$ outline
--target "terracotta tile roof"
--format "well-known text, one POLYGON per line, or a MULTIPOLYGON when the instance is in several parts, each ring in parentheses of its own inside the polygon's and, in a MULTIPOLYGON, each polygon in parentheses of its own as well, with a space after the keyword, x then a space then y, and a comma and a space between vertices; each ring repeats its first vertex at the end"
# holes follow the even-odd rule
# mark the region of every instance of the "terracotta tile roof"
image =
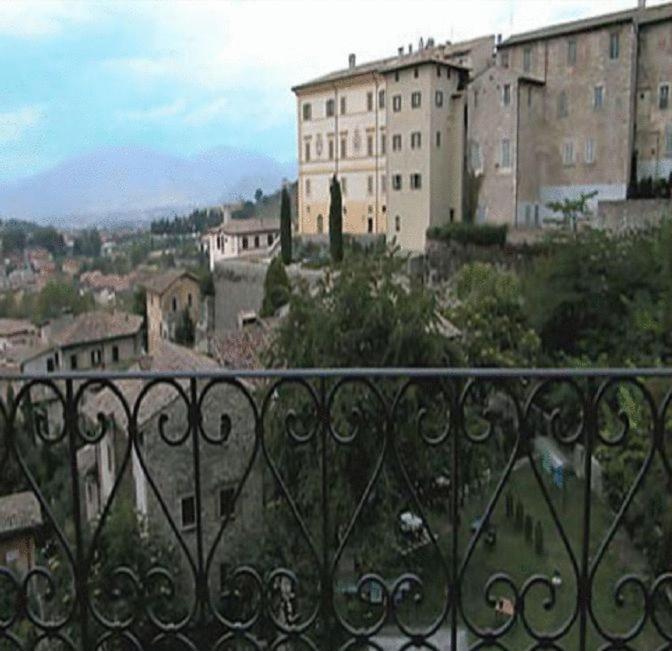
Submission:
POLYGON ((211 340, 212 354, 222 367, 239 370, 258 369, 264 367, 260 359, 260 355, 270 342, 272 335, 272 325, 265 321, 260 321, 258 325, 253 325, 222 335, 213 336, 211 340))
POLYGON ((53 337, 53 342, 63 348, 89 342, 134 335, 141 329, 143 321, 142 316, 121 312, 92 311, 81 314, 74 318, 73 322, 64 328, 53 337))
POLYGON ((156 275, 150 277, 144 280, 143 285, 147 290, 161 295, 176 281, 184 276, 189 277, 198 282, 198 280, 194 274, 185 270, 175 269, 156 275))
POLYGON ((503 48, 535 40, 552 38, 579 32, 602 28, 614 24, 636 21, 641 24, 645 24, 672 19, 672 3, 650 7, 643 10, 636 8, 558 24, 518 34, 514 34, 497 47, 503 48))
POLYGON ((279 231, 280 227, 280 221, 276 218, 261 219, 257 218, 249 218, 245 219, 233 219, 212 229, 213 232, 221 232, 229 234, 248 234, 274 232, 279 231))
POLYGON ((42 524, 42 516, 39 502, 36 497, 31 491, 11 494, 0 498, 0 535, 5 535, 34 528, 42 524))
MULTIPOLYGON (((216 361, 190 349, 165 340, 158 340, 151 354, 129 369, 133 371, 142 370, 164 372, 213 371, 220 368, 216 361)), ((176 389, 165 383, 159 383, 146 393, 141 402, 138 417, 138 424, 141 425, 172 403, 176 398, 176 389)), ((115 415, 118 423, 123 427, 125 423, 121 406, 117 397, 110 390, 104 389, 86 400, 82 410, 91 420, 95 420, 99 413, 115 415)), ((132 410, 144 386, 144 382, 140 380, 117 380, 114 385, 120 390, 132 410)), ((181 379, 180 384, 186 389, 188 382, 181 379)))

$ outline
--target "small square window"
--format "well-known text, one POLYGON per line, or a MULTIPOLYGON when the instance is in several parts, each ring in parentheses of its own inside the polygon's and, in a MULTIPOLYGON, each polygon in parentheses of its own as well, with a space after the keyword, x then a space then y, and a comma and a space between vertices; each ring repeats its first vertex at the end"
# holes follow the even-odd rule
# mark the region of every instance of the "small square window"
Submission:
POLYGON ((525 73, 530 73, 532 66, 532 46, 528 46, 524 48, 523 55, 523 68, 525 73))
POLYGON ((585 147, 585 164, 591 164, 595 163, 596 158, 595 149, 596 149, 595 144, 595 140, 591 138, 586 140, 585 147))
POLYGON ((669 108, 670 90, 669 84, 661 84, 659 88, 659 110, 665 110, 669 108))
POLYGON ((303 104, 303 121, 307 121, 311 120, 312 116, 312 107, 310 103, 307 103, 303 104))
POLYGON ((115 363, 119 362, 120 355, 119 354, 119 350, 118 346, 114 345, 112 349, 112 361, 115 363))
POLYGON ((195 497, 193 495, 181 498, 181 525, 183 529, 188 529, 193 528, 196 524, 196 506, 195 497))
POLYGON ((334 115, 334 100, 329 98, 326 102, 326 116, 329 117, 333 117, 334 115))
POLYGON ((412 132, 411 135, 411 148, 414 149, 420 149, 421 147, 421 132, 412 132))
POLYGON ((609 53, 610 59, 614 60, 619 58, 620 54, 620 36, 618 32, 613 32, 610 34, 609 53))
POLYGON ((443 105, 443 91, 439 90, 437 90, 435 94, 435 101, 436 107, 442 107, 443 105))
POLYGON ((402 178, 400 174, 394 174, 392 177, 392 186, 394 190, 401 190, 402 186, 402 178))
POLYGON ((503 89, 502 98, 504 107, 505 106, 509 106, 511 102, 511 85, 509 84, 504 84, 503 89))
POLYGON ((507 68, 509 67, 509 52, 507 51, 502 51, 500 55, 500 62, 502 67, 507 68))
POLYGON ((368 92, 367 95, 367 111, 373 111, 374 106, 373 101, 373 92, 368 92))
POLYGON ((594 87, 593 109, 598 110, 603 109, 604 101, 604 87, 600 85, 594 87))
POLYGON ((414 69, 414 78, 418 78, 419 76, 419 70, 416 66, 414 69))
POLYGON ((441 133, 440 131, 436 131, 436 147, 440 147, 441 145, 441 133))
POLYGON ((260 240, 259 236, 255 236, 254 239, 254 248, 259 248, 260 244, 260 240))
POLYGON ((503 139, 501 142, 501 160, 500 158, 501 167, 508 170, 511 166, 511 154, 510 139, 503 139))
POLYGON ((236 490, 235 486, 228 486, 220 489, 218 493, 218 516, 221 520, 227 517, 233 518, 235 511, 235 506, 236 490))
POLYGON ((412 93, 411 98, 411 102, 412 108, 419 108, 421 105, 421 93, 420 91, 416 91, 412 93))
POLYGON ((378 105, 379 109, 384 109, 385 107, 385 90, 380 90, 378 94, 378 105))
POLYGON ((574 163, 574 146, 573 141, 569 140, 564 142, 563 147, 563 164, 566 166, 572 166, 574 163))
POLYGON ((402 105, 402 99, 401 95, 397 95, 393 96, 393 112, 397 112, 401 111, 402 105))
POLYGON ((567 43, 567 65, 571 67, 576 66, 577 54, 577 42, 576 38, 570 38, 567 43))
POLYGON ((420 189, 422 184, 421 181, 421 175, 417 173, 415 173, 410 175, 410 185, 411 189, 420 189))
POLYGON ((346 97, 344 96, 340 98, 340 113, 345 115, 347 106, 346 97))
POLYGON ((392 138, 392 150, 396 152, 401 151, 402 147, 402 138, 400 134, 394 134, 392 138))

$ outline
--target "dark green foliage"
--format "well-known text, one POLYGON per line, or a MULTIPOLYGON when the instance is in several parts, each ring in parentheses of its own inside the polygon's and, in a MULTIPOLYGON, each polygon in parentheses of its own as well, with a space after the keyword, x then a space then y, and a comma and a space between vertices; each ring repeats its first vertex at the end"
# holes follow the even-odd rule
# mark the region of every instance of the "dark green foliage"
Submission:
POLYGON ((48 250, 53 256, 61 256, 65 254, 66 247, 63 237, 54 227, 45 227, 43 228, 37 228, 32 234, 30 240, 31 245, 42 247, 48 250))
POLYGON ((273 316, 279 308, 288 303, 291 295, 291 285, 283 264, 279 257, 274 257, 267 270, 264 283, 264 295, 261 309, 260 316, 265 317, 273 316))
POLYGON ((510 492, 506 494, 505 501, 505 513, 507 518, 512 518, 514 514, 514 501, 513 496, 510 492))
POLYGON ((185 308, 182 313, 175 329, 175 339, 176 343, 186 346, 189 346, 193 345, 195 338, 195 326, 187 308, 185 308))
POLYGON ((672 195, 672 172, 667 179, 659 178, 655 179, 650 176, 642 178, 638 181, 631 179, 628 191, 629 193, 628 198, 637 199, 657 199, 655 198, 669 199, 672 195))
POLYGON ((515 508, 515 526, 516 530, 520 531, 523 529, 525 516, 524 511, 524 507, 521 501, 517 500, 515 508))
POLYGON ((217 208, 210 209, 199 209, 195 210, 189 215, 184 217, 174 216, 172 220, 165 218, 157 220, 151 222, 150 229, 152 234, 159 235, 185 235, 195 233, 202 233, 211 228, 220 224, 224 215, 221 210, 217 208))
POLYGON ((263 192, 261 188, 257 188, 257 189, 254 194, 255 202, 259 203, 263 200, 264 196, 263 192))
POLYGON ((232 216, 233 219, 243 219, 250 218, 255 216, 257 207, 253 202, 249 201, 245 201, 240 209, 233 211, 232 216))
POLYGON ((557 213, 562 213, 562 218, 558 220, 550 219, 545 219, 546 223, 558 222, 566 228, 571 228, 572 232, 577 232, 577 226, 579 221, 585 222, 592 214, 588 206, 588 201, 598 195, 598 190, 588 193, 581 193, 578 198, 574 199, 565 198, 561 201, 547 203, 547 207, 557 213))
POLYGON ((342 205, 342 199, 340 182, 334 174, 331 182, 330 189, 329 229, 330 252, 333 263, 337 264, 341 262, 343 258, 342 205))
POLYGON ((73 254, 83 256, 96 257, 100 256, 102 243, 100 235, 97 228, 87 230, 83 231, 80 235, 75 238, 73 248, 73 254))
POLYGON ((524 526, 524 532, 526 541, 531 543, 533 536, 533 523, 532 518, 528 513, 525 517, 524 526))
POLYGON ((75 286, 66 282, 52 280, 47 283, 30 306, 24 306, 35 323, 41 323, 47 320, 61 316, 69 311, 75 314, 94 309, 94 302, 90 294, 81 295, 75 286))
POLYGON ((4 255, 8 255, 12 253, 22 253, 26 247, 27 239, 27 235, 25 229, 13 224, 3 226, 1 234, 2 238, 2 251, 4 255))
POLYGON ((534 531, 534 536, 535 552, 539 555, 543 555, 544 551, 544 547, 543 530, 542 525, 540 520, 537 520, 534 531))
POLYGON ((481 224, 477 225, 468 223, 458 222, 428 228, 427 235, 428 239, 444 242, 456 242, 465 245, 469 244, 481 246, 502 246, 506 243, 507 231, 507 226, 503 225, 481 224))
POLYGON ((291 264, 292 258, 292 234, 291 211, 289 194, 287 188, 283 187, 281 199, 280 226, 281 250, 282 261, 286 265, 291 264))

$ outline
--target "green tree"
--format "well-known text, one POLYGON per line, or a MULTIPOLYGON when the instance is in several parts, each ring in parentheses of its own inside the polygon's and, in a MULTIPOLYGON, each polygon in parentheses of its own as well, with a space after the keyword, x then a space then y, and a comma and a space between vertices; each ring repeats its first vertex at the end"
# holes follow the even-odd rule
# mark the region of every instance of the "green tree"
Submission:
POLYGON ((579 197, 575 199, 566 198, 561 201, 551 202, 547 203, 547 207, 557 213, 558 212, 562 214, 562 218, 561 222, 564 227, 570 227, 573 233, 577 233, 577 224, 579 220, 586 220, 590 217, 592 213, 588 206, 588 201, 597 195, 599 191, 594 191, 589 193, 580 193, 579 197))
POLYGON ((39 323, 49 319, 58 317, 68 312, 77 314, 94 308, 93 297, 89 294, 81 295, 74 285, 56 280, 51 280, 46 284, 37 297, 32 315, 34 322, 39 323))
POLYGON ((340 183, 335 174, 331 180, 330 191, 329 226, 330 250, 332 262, 337 264, 341 262, 343 258, 343 243, 342 220, 342 199, 340 183))
POLYGON ((260 315, 263 317, 273 316, 279 308, 288 303, 291 295, 291 284, 284 267, 283 263, 279 257, 274 257, 267 270, 264 283, 264 295, 260 315))
POLYGON ((195 326, 187 308, 185 308, 182 312, 175 329, 175 339, 176 343, 186 346, 191 346, 194 344, 195 336, 195 326))
POLYGON ((461 340, 468 363, 474 366, 527 366, 536 364, 540 348, 540 340, 528 322, 520 283, 516 273, 509 271, 503 271, 485 263, 472 263, 461 268, 453 279, 448 302, 451 307, 447 310, 446 315, 462 333, 461 340))
POLYGON ((474 224, 476 221, 480 192, 483 182, 484 176, 475 172, 470 167, 465 174, 465 187, 463 213, 463 221, 468 224, 474 224))
POLYGON ((282 260, 285 265, 291 264, 292 258, 292 234, 291 211, 289 192, 286 187, 283 186, 281 200, 280 225, 281 253, 282 260))
POLYGON ((98 229, 94 228, 85 230, 78 236, 75 238, 73 246, 73 254, 83 256, 96 257, 100 256, 102 244, 102 241, 98 229))
POLYGON ((31 237, 31 243, 46 249, 54 256, 61 256, 65 254, 65 243, 62 235, 54 227, 46 227, 42 228, 37 228, 33 233, 31 237))
POLYGON ((256 203, 260 203, 263 199, 264 195, 262 189, 258 187, 254 194, 255 201, 256 203))

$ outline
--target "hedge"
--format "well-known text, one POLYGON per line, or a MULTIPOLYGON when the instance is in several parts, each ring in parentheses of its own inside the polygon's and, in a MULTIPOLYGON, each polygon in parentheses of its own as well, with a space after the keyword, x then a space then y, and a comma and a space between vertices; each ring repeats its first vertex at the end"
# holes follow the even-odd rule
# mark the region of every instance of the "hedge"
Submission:
POLYGON ((430 240, 434 240, 444 242, 457 242, 463 244, 471 244, 483 246, 502 246, 506 243, 507 231, 507 225, 475 224, 461 223, 457 222, 429 228, 427 232, 427 236, 430 240))

